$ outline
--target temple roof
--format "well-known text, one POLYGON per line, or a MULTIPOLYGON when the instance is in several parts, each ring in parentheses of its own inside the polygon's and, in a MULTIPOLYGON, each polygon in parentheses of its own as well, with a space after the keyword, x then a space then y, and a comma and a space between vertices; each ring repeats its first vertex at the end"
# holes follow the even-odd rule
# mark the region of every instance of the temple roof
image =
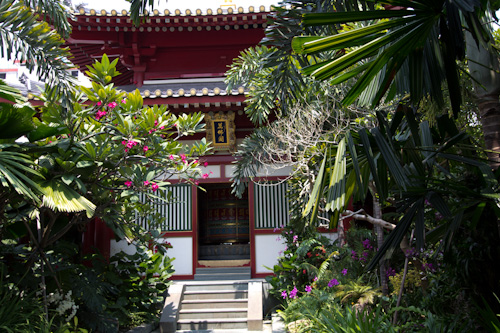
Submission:
MULTIPOLYGON (((226 8, 208 9, 205 11, 198 9, 193 10, 187 9, 183 12, 179 9, 172 11, 166 9, 162 11, 156 9, 151 12, 146 11, 146 14, 149 18, 157 16, 198 16, 202 15, 209 16, 215 15, 238 14, 265 13, 271 11, 271 7, 267 8, 263 5, 259 6, 249 6, 248 8, 240 7, 233 9, 231 5, 226 8)), ((126 9, 116 10, 115 9, 108 11, 104 9, 100 10, 82 8, 75 14, 93 16, 123 16, 128 17, 129 13, 126 9)))
MULTIPOLYGON (((155 11, 143 19, 139 27, 135 27, 126 11, 111 11, 81 10, 72 22, 73 31, 67 43, 74 56, 73 63, 85 70, 85 66, 91 64, 105 53, 112 59, 119 57, 117 68, 122 74, 114 80, 115 85, 142 87, 145 81, 172 79, 201 79, 222 77, 231 63, 244 49, 256 45, 263 38, 269 12, 263 5, 258 8, 250 7, 246 10, 241 7, 235 10, 231 8, 203 12, 199 10, 173 11, 155 11)), ((169 89, 191 89, 192 87, 178 87, 169 89)), ((210 87, 193 87, 197 90, 210 87)), ((166 95, 169 88, 164 88, 166 95)))

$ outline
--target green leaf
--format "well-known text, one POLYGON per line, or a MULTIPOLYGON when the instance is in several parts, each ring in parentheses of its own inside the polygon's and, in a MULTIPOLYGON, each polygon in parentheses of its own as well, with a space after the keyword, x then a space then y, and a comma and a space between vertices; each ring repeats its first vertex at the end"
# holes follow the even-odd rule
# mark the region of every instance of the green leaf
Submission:
POLYGON ((92 161, 78 161, 76 165, 77 168, 85 168, 89 167, 94 166, 94 162, 92 161))
POLYGON ((305 207, 302 214, 303 217, 307 216, 311 211, 314 206, 314 211, 317 211, 319 203, 320 195, 320 191, 322 191, 322 187, 324 180, 325 166, 328 154, 325 153, 323 160, 317 175, 315 183, 308 202, 305 207))
POLYGON ((76 212, 85 211, 88 218, 93 217, 96 206, 91 202, 68 186, 63 182, 53 178, 52 180, 46 181, 40 184, 43 195, 43 205, 56 211, 69 212, 76 212))

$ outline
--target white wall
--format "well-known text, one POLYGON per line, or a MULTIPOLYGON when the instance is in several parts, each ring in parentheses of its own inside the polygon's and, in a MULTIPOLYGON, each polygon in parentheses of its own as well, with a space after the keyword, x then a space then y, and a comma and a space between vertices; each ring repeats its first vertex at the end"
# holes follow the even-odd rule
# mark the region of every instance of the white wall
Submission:
POLYGON ((111 257, 121 251, 122 251, 130 255, 132 255, 136 253, 136 249, 135 245, 131 244, 130 244, 125 240, 116 241, 114 240, 110 240, 110 257, 111 257))
MULTIPOLYGON (((256 177, 278 177, 289 176, 292 172, 292 168, 288 166, 285 166, 281 167, 277 165, 276 168, 260 168, 257 173, 256 177)), ((225 168, 225 173, 226 177, 230 178, 234 177, 234 173, 236 166, 232 164, 230 165, 226 165, 225 168)))
POLYGON ((273 272, 263 266, 266 266, 272 269, 275 264, 277 264, 277 258, 284 253, 280 252, 285 250, 285 246, 284 241, 280 238, 278 241, 279 234, 259 235, 255 235, 255 251, 256 273, 268 273, 273 272))
POLYGON ((159 241, 167 241, 172 244, 173 248, 167 250, 167 253, 170 258, 175 258, 173 265, 175 270, 174 275, 193 275, 193 237, 170 237, 168 238, 163 238, 159 241))
MULTIPOLYGON (((193 242, 192 237, 171 237, 169 238, 162 238, 157 241, 160 242, 164 242, 168 241, 172 244, 173 248, 167 250, 167 255, 171 258, 176 258, 172 263, 175 270, 174 276, 177 275, 193 275, 193 242)), ((129 244, 124 240, 116 241, 111 239, 110 244, 110 257, 121 251, 131 255, 136 252, 136 248, 134 244, 129 244)))

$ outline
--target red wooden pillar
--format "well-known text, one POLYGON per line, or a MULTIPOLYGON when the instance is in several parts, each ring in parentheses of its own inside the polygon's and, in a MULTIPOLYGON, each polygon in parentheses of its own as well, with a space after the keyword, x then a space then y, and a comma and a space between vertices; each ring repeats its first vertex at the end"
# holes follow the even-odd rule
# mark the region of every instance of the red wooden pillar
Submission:
POLYGON ((94 218, 91 222, 88 223, 86 231, 83 234, 83 253, 86 254, 94 253, 96 249, 102 254, 105 259, 109 261, 110 255, 110 241, 114 235, 113 231, 105 224, 105 222, 98 218, 94 218))

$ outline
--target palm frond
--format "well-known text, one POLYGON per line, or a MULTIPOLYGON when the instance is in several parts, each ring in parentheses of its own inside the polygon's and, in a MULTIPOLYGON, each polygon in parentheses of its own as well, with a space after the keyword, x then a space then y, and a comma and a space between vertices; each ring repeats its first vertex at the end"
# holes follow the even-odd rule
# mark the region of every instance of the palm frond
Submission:
POLYGON ((60 35, 64 38, 68 38, 71 32, 71 26, 70 21, 73 17, 71 9, 64 5, 63 1, 45 0, 25 0, 24 2, 26 6, 30 8, 38 14, 47 21, 54 26, 58 33, 60 35))
POLYGON ((42 179, 42 175, 31 167, 34 163, 29 156, 18 152, 0 150, 0 184, 6 188, 12 188, 19 194, 27 197, 37 203, 40 202, 37 194, 41 193, 41 189, 38 184, 33 181, 27 174, 38 177, 42 179))
POLYGON ((63 48, 64 41, 61 37, 47 22, 39 20, 38 16, 28 7, 21 1, 13 1, 1 0, 0 5, 0 55, 8 60, 15 59, 20 61, 25 64, 28 69, 33 72, 41 79, 49 83, 48 94, 53 95, 61 94, 65 97, 69 97, 69 93, 77 84, 76 79, 71 76, 68 70, 74 66, 67 60, 72 57, 67 48, 63 48))
POLYGON ((304 15, 303 24, 307 26, 356 23, 360 25, 335 35, 320 38, 308 37, 296 37, 293 42, 294 50, 301 54, 314 54, 327 51, 344 49, 346 53, 339 58, 332 58, 319 63, 312 63, 302 71, 322 80, 337 76, 334 83, 338 84, 359 74, 359 78, 344 99, 344 104, 351 104, 362 95, 362 101, 378 105, 389 90, 393 92, 386 96, 394 96, 395 90, 400 94, 409 93, 413 102, 417 102, 428 94, 441 105, 444 98, 441 84, 446 81, 453 112, 457 113, 460 107, 461 97, 458 76, 458 66, 456 61, 464 58, 465 38, 460 17, 463 17, 470 27, 474 39, 478 42, 484 43, 489 40, 486 31, 478 22, 478 16, 474 13, 480 2, 459 2, 415 0, 416 1, 398 1, 396 5, 407 9, 394 10, 340 11, 325 13, 312 13, 304 15), (359 42, 364 38, 371 38, 368 43, 359 42))
POLYGON ((92 217, 95 211, 96 207, 94 204, 67 185, 60 179, 54 179, 41 183, 40 185, 43 195, 43 205, 53 210, 65 212, 76 212, 85 211, 88 217, 92 217))

